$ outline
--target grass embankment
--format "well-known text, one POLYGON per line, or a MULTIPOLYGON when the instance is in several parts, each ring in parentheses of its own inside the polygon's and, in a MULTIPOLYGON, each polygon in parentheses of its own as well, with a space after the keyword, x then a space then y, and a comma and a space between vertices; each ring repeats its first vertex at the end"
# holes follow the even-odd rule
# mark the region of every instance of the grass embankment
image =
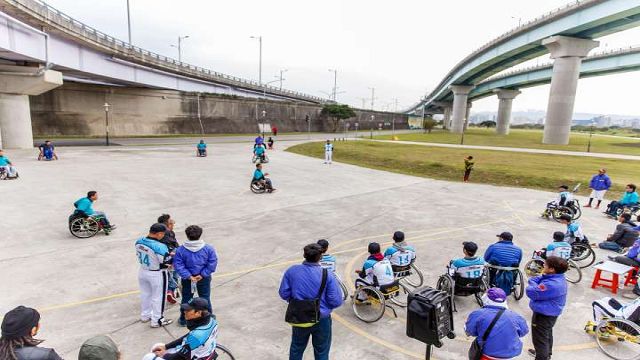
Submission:
MULTIPOLYGON (((495 135, 495 129, 484 129, 470 128, 464 134, 464 145, 474 145, 508 147, 530 148, 571 151, 587 151, 587 146, 589 139, 589 134, 577 133, 571 133, 569 145, 548 145, 542 144, 543 132, 539 130, 511 130, 510 135, 495 135)), ((594 135, 591 140, 591 152, 636 155, 640 155, 640 139, 594 135)), ((441 130, 435 130, 430 134, 416 133, 396 135, 399 140, 406 141, 429 142, 436 143, 459 144, 461 138, 460 134, 455 134, 441 130)), ((390 140, 392 136, 386 135, 374 136, 374 139, 390 140)))
MULTIPOLYGON (((144 135, 129 135, 111 136, 112 139, 144 138, 199 138, 222 137, 235 137, 256 136, 258 133, 215 133, 211 134, 166 134, 144 135)), ((53 140, 58 139, 99 139, 104 138, 104 135, 55 135, 47 136, 35 135, 34 139, 49 139, 53 140)), ((278 135, 305 135, 309 132, 278 132, 278 135)), ((266 132, 265 137, 272 136, 270 132, 266 132)), ((311 132, 311 134, 318 134, 318 132, 311 132)))
MULTIPOLYGON (((640 163, 631 161, 571 156, 520 153, 500 151, 458 149, 363 141, 335 142, 333 158, 336 161, 376 169, 422 177, 453 181, 462 181, 464 164, 463 158, 472 154, 476 163, 470 182, 556 191, 558 185, 565 184, 572 186, 577 183, 582 183, 580 194, 588 195, 588 182, 598 168, 605 167, 615 183, 607 198, 618 198, 624 190, 625 184, 640 182, 640 163)), ((320 158, 324 158, 324 151, 321 141, 292 146, 286 150, 295 153, 320 158)))

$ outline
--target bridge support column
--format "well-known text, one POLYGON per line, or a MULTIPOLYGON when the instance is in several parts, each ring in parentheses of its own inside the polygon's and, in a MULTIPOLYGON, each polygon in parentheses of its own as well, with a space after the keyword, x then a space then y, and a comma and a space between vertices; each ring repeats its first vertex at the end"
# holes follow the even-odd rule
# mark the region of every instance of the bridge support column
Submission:
POLYGON ((33 148, 33 140, 30 111, 29 96, 25 95, 0 94, 0 147, 18 149, 33 148))
POLYGON ((466 131, 468 129, 470 118, 470 111, 472 106, 472 102, 470 100, 467 104, 465 115, 463 130, 464 131, 466 131))
POLYGON ((443 110, 443 129, 449 129, 451 126, 450 121, 451 123, 451 117, 452 107, 450 106, 445 106, 443 110))
POLYGON ((517 90, 503 89, 497 89, 493 92, 497 94, 499 101, 498 110, 496 124, 496 133, 499 135, 509 135, 513 99, 521 93, 521 92, 517 90))
POLYGON ((559 144, 564 145, 568 144, 577 86, 582 58, 586 57, 590 50, 598 46, 599 42, 587 39, 574 38, 563 36, 553 36, 544 40, 542 44, 546 46, 550 52, 551 57, 554 61, 550 92, 545 122, 543 144, 559 144))
POLYGON ((467 112, 468 101, 467 101, 469 92, 474 88, 474 86, 458 85, 451 85, 450 88, 454 95, 454 99, 452 107, 452 121, 451 125, 450 132, 456 133, 460 133, 464 132, 465 120, 467 112))

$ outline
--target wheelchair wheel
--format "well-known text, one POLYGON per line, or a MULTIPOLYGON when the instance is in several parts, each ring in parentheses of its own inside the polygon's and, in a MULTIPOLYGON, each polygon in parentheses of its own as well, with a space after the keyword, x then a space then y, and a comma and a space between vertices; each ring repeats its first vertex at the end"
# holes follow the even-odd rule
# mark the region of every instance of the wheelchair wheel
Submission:
POLYGON ((349 295, 348 289, 344 283, 339 279, 338 278, 338 282, 340 286, 343 296, 342 295, 343 301, 346 301, 349 295))
POLYGON ((352 297, 352 305, 355 315, 361 320, 368 323, 376 322, 384 315, 385 309, 385 299, 381 292, 376 288, 372 286, 360 286, 355 291, 352 297))
POLYGON ((483 303, 482 297, 486 292, 489 287, 488 284, 485 279, 483 279, 482 284, 483 287, 482 292, 476 292, 474 295, 475 298, 477 303, 481 308, 484 304, 483 303))
POLYGON ((0 171, 0 180, 6 180, 8 176, 8 173, 5 171, 0 171))
POLYGON ((399 293, 395 296, 389 298, 390 301, 395 304, 401 307, 406 307, 408 302, 408 296, 410 292, 410 291, 404 284, 400 283, 399 284, 400 288, 399 293))
POLYGON ((411 266, 411 274, 401 279, 408 285, 414 288, 417 288, 423 285, 424 281, 424 277, 422 273, 419 268, 412 263, 410 266, 411 266))
POLYGON ((542 260, 532 259, 525 264, 524 268, 524 272, 527 278, 538 276, 542 274, 543 264, 542 260))
POLYGON ((582 273, 580 268, 573 260, 569 259, 568 261, 569 265, 568 269, 565 273, 565 279, 569 282, 575 284, 581 281, 582 277, 582 273))
POLYGON ((596 259, 596 255, 592 247, 588 244, 582 243, 577 241, 572 244, 571 254, 570 258, 578 267, 582 269, 586 268, 590 266, 594 263, 596 259))
POLYGON ((523 296, 524 294, 524 288, 525 286, 523 273, 518 269, 519 270, 515 270, 516 274, 514 278, 513 291, 513 295, 515 299, 519 301, 523 296))
POLYGON ((636 324, 630 321, 623 319, 604 319, 597 324, 595 329, 596 341, 599 347, 605 354, 611 358, 619 360, 635 360, 640 359, 640 327, 636 324))
MULTIPOLYGON (((235 360, 235 358, 232 354, 229 349, 218 343, 216 346, 216 350, 215 351, 218 356, 214 359, 219 360, 235 360)), ((213 358, 210 359, 213 360, 213 358)))
POLYGON ((250 188, 253 193, 260 194, 264 193, 266 191, 266 187, 262 185, 257 182, 251 182, 250 187, 250 188))
POLYGON ((582 214, 581 209, 579 205, 577 205, 572 208, 573 214, 572 219, 575 220, 579 219, 580 218, 582 214))
POLYGON ((574 212, 572 208, 564 206, 560 206, 555 209, 551 210, 551 212, 552 216, 555 221, 559 222, 562 215, 568 215, 573 218, 574 214, 574 212))
POLYGON ((438 280, 436 285, 436 289, 445 292, 449 295, 451 303, 451 307, 455 313, 456 309, 454 299, 454 284, 453 279, 449 274, 445 274, 440 276, 438 280))
POLYGON ((94 219, 90 217, 86 218, 79 217, 72 220, 69 224, 69 229, 71 234, 78 238, 89 238, 93 236, 99 232, 100 228, 98 222, 94 219))

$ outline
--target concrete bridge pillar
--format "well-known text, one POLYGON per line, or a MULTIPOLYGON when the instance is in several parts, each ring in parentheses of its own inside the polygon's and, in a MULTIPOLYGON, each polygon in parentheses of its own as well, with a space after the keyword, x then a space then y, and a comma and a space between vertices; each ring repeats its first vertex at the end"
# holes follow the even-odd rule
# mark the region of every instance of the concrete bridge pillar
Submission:
POLYGON ((443 117, 444 115, 443 122, 443 129, 449 129, 451 126, 450 121, 451 123, 451 119, 452 107, 450 106, 446 106, 443 110, 443 117))
POLYGON ((498 95, 499 102, 496 125, 496 133, 499 135, 509 135, 513 99, 518 95, 522 93, 518 90, 504 89, 497 89, 493 91, 498 95))
POLYGON ((465 131, 468 129, 470 118, 470 111, 472 106, 472 102, 470 100, 467 104, 467 105, 464 122, 463 131, 465 131))
POLYGON ((463 133, 465 125, 465 120, 467 112, 468 101, 467 101, 469 92, 476 86, 470 85, 471 86, 463 85, 451 85, 450 88, 454 95, 454 99, 452 107, 452 120, 451 125, 450 132, 457 133, 463 133))
POLYGON ((542 44, 546 46, 550 52, 551 57, 554 61, 550 92, 545 122, 543 144, 559 144, 564 145, 568 144, 577 86, 582 58, 586 57, 590 51, 598 46, 599 42, 588 39, 575 38, 564 36, 553 36, 543 40, 542 44))

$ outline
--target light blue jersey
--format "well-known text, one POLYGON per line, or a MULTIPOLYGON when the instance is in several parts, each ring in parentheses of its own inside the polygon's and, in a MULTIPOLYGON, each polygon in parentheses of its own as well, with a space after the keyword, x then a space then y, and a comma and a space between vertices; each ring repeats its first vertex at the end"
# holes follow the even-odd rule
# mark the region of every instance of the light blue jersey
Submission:
POLYGON ((8 158, 3 155, 4 156, 0 156, 0 166, 8 166, 11 162, 8 158))
POLYGON ((546 255, 547 257, 551 256, 555 256, 560 257, 567 260, 571 257, 571 252, 572 248, 570 244, 564 241, 559 242, 554 242, 549 244, 546 248, 546 255))
POLYGON ((85 214, 89 216, 94 214, 95 212, 93 208, 92 207, 92 200, 86 197, 83 197, 75 202, 74 205, 77 211, 81 211, 85 213, 85 214))
POLYGON ((412 246, 406 245, 401 245, 395 244, 387 249, 384 254, 384 257, 388 259, 393 266, 407 266, 411 264, 415 260, 416 256, 416 251, 412 246))
POLYGON ((191 359, 207 359, 214 351, 216 349, 217 343, 218 323, 212 316, 208 323, 191 330, 183 340, 181 345, 179 345, 176 349, 179 354, 181 351, 190 350, 191 359))
POLYGON ((333 256, 329 254, 324 254, 320 262, 321 267, 335 273, 336 269, 336 258, 333 256))
POLYGON ((333 144, 329 143, 327 144, 325 144, 325 151, 328 152, 332 152, 333 150, 333 144))
POLYGON ((262 171, 258 169, 257 168, 254 172, 253 179, 256 180, 260 180, 264 179, 264 175, 262 171))
POLYGON ((142 270, 157 271, 163 268, 165 263, 170 259, 169 250, 167 246, 159 241, 145 237, 136 241, 135 246, 138 259, 142 270))
POLYGON ((462 258, 456 259, 451 262, 451 269, 461 277, 464 278, 478 278, 482 276, 485 264, 484 258, 480 257, 466 258, 462 258))
POLYGON ((207 148, 207 144, 203 143, 198 143, 197 146, 198 149, 201 150, 205 150, 207 148))
POLYGON ((265 153, 265 150, 263 146, 257 146, 254 151, 255 151, 255 154, 259 156, 265 153))
POLYGON ((565 241, 569 243, 571 243, 575 241, 576 240, 583 241, 585 237, 584 233, 583 233, 581 225, 577 222, 574 221, 567 225, 567 231, 565 235, 565 241))

